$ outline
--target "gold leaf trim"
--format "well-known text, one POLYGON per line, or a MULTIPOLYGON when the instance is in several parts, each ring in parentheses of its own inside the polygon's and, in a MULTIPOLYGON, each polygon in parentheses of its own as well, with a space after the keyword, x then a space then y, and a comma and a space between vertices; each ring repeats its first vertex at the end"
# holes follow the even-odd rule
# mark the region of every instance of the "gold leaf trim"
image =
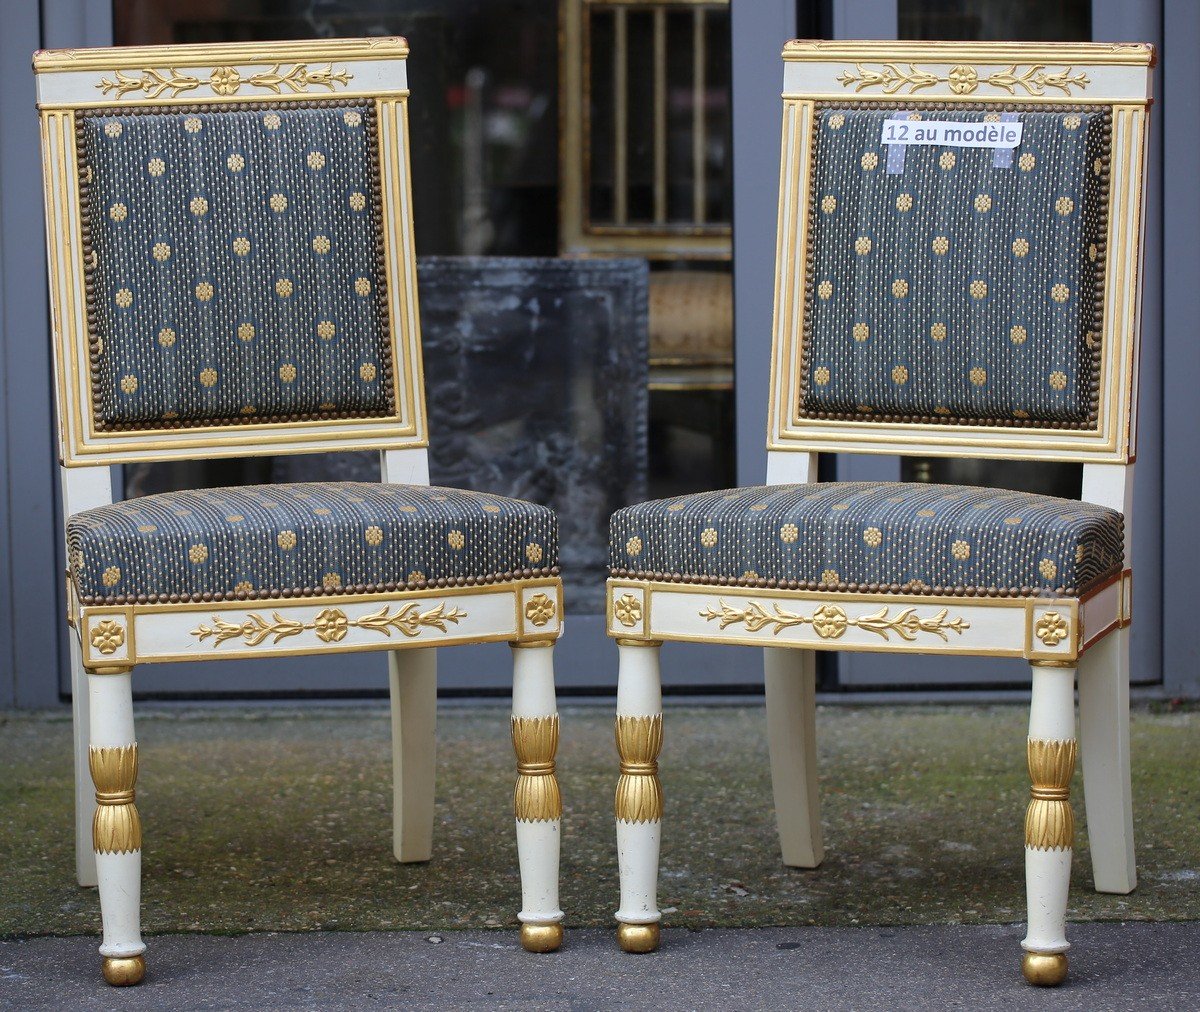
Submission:
POLYGON ((717 607, 710 605, 698 615, 708 621, 718 621, 721 630, 743 622, 748 631, 757 632, 769 627, 774 636, 793 626, 810 625, 821 639, 838 639, 851 627, 873 632, 889 643, 891 631, 910 642, 916 639, 919 633, 928 633, 948 642, 948 631, 961 635, 971 624, 961 617, 948 618, 948 608, 942 608, 933 616, 921 618, 914 607, 907 607, 894 616, 889 616, 890 606, 884 605, 876 613, 860 616, 851 616, 837 604, 819 605, 811 615, 802 615, 787 611, 776 603, 771 612, 757 601, 749 601, 745 608, 736 608, 719 599, 717 607))
POLYGON ((250 613, 242 624, 229 622, 215 614, 210 625, 203 623, 189 633, 201 642, 214 638, 214 647, 232 639, 241 639, 247 646, 258 646, 270 638, 275 645, 287 638, 311 629, 325 643, 341 642, 352 628, 369 629, 390 638, 393 630, 411 638, 418 637, 422 628, 432 628, 444 633, 448 631, 447 623, 457 625, 468 614, 455 606, 447 607, 444 601, 422 613, 417 602, 408 602, 395 614, 391 614, 391 605, 386 605, 371 613, 351 620, 341 608, 325 608, 309 622, 285 618, 275 611, 269 621, 258 613, 250 613))
POLYGON ((89 749, 89 766, 96 792, 97 807, 93 817, 93 848, 98 853, 127 853, 141 850, 142 832, 139 813, 134 803, 138 763, 137 743, 115 747, 94 747, 89 749))
POLYGON ((845 88, 853 87, 856 94, 877 87, 886 95, 903 94, 906 87, 908 96, 938 84, 947 84, 953 93, 959 95, 972 94, 982 82, 1015 96, 1019 89, 1026 96, 1041 97, 1049 87, 1069 97, 1073 87, 1083 92, 1091 82, 1084 72, 1075 72, 1071 66, 1050 73, 1044 64, 1021 65, 1014 64, 985 76, 975 67, 962 64, 955 65, 943 76, 909 63, 906 70, 898 63, 888 62, 874 69, 863 63, 856 63, 853 72, 847 68, 837 79, 845 88))
POLYGON ((1075 740, 1032 739, 1027 740, 1027 760, 1031 784, 1031 798, 1027 810, 1025 822, 1026 846, 1038 850, 1071 848, 1074 834, 1074 820, 1069 798, 1069 789, 1076 762, 1077 744, 1075 740))
POLYGON ((304 93, 311 88, 325 88, 332 92, 339 85, 345 87, 353 77, 345 68, 334 70, 331 62, 311 70, 307 64, 299 63, 284 71, 281 63, 275 63, 269 71, 257 73, 245 79, 236 67, 224 66, 214 68, 206 80, 172 70, 145 69, 131 73, 116 69, 112 78, 102 77, 95 87, 107 96, 112 93, 114 99, 119 100, 130 94, 143 93, 147 99, 157 99, 165 93, 172 98, 206 85, 218 96, 236 95, 244 82, 280 95, 286 89, 293 94, 304 93))
POLYGON ((562 812, 561 792, 555 775, 555 760, 559 737, 559 719, 557 715, 536 717, 512 717, 511 731, 518 772, 514 793, 514 809, 516 820, 523 822, 549 821, 561 818, 562 812))
POLYGON ((663 733, 662 715, 649 716, 617 716, 615 724, 615 738, 620 761, 620 775, 616 788, 614 806, 615 815, 618 820, 634 823, 661 821, 663 810, 663 793, 657 773, 657 759, 661 750, 663 733))

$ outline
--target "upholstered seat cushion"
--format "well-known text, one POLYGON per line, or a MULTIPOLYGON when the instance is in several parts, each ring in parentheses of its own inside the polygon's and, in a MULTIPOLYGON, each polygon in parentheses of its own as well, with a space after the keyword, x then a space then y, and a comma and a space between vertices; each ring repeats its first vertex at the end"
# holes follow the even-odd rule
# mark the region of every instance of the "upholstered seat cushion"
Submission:
POLYGON ((820 589, 970 593, 978 591, 1003 595, 1078 594, 1122 569, 1124 520, 1119 512, 1081 502, 1005 490, 931 484, 835 483, 745 487, 648 502, 622 509, 611 518, 610 559, 614 576, 820 589))
POLYGON ((557 572, 558 527, 552 510, 530 503, 471 491, 434 487, 345 482, 248 486, 151 495, 75 514, 66 523, 70 565, 80 597, 85 603, 227 599, 384 590, 428 585, 475 584, 557 572))

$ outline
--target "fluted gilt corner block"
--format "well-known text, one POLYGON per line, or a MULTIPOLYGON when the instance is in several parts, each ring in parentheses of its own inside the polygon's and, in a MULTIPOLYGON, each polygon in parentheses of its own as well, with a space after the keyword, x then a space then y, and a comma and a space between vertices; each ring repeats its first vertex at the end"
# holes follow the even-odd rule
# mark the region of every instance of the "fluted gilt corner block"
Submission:
POLYGON ((402 38, 46 51, 34 56, 43 145, 50 288, 75 702, 77 879, 100 890, 105 978, 112 984, 138 984, 146 970, 139 924, 142 823, 134 802, 139 753, 133 727, 131 669, 139 664, 387 650, 393 710, 394 856, 403 862, 431 859, 437 649, 466 643, 509 642, 514 652, 514 735, 519 767, 517 836, 522 878, 522 938, 529 949, 546 951, 562 940, 557 873, 561 806, 553 765, 558 733, 551 657, 563 620, 557 520, 545 506, 480 491, 430 486, 408 155, 407 45, 402 38), (355 450, 379 452, 382 481, 301 482, 170 492, 113 502, 110 464, 355 450))
POLYGON ((654 774, 661 723, 657 659, 659 644, 680 641, 762 647, 774 799, 784 861, 817 868, 823 857, 816 772, 813 650, 1008 657, 1030 664, 1032 688, 1028 759, 1033 791, 1025 823, 1029 927, 1024 943, 1024 976, 1033 984, 1057 984, 1067 976, 1065 921, 1073 829, 1068 787, 1077 756, 1074 694, 1078 670, 1079 734, 1095 886, 1102 892, 1127 893, 1136 885, 1128 745, 1128 629, 1132 614, 1132 504, 1147 118, 1154 53, 1149 45, 931 42, 792 41, 785 48, 774 342, 768 398, 768 483, 636 504, 612 515, 606 624, 619 650, 617 827, 621 876, 620 943, 635 952, 657 943, 656 878, 662 801, 654 774), (918 483, 816 482, 818 452, 1064 461, 1083 464, 1082 497, 1071 500, 1000 489, 918 483))

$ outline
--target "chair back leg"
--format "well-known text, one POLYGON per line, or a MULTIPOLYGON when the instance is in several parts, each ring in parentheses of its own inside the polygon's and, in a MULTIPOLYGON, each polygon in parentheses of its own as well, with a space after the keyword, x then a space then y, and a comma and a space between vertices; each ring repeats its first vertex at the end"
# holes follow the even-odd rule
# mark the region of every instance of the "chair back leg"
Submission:
POLYGON ((436 742, 436 648, 421 648, 389 651, 389 668, 393 762, 393 846, 395 859, 402 863, 427 861, 431 858, 434 813, 436 742))
POLYGON ((75 844, 76 876, 79 886, 93 887, 97 885, 96 861, 92 838, 92 826, 96 804, 89 763, 90 729, 88 676, 83 666, 80 644, 76 636, 72 634, 69 638, 71 672, 75 786, 75 844))
POLYGON ((562 802, 556 775, 556 757, 560 726, 554 685, 553 656, 554 640, 541 643, 512 645, 514 669, 511 731, 518 773, 514 794, 514 809, 522 891, 522 908, 518 915, 521 925, 521 943, 528 952, 548 952, 556 950, 563 940, 562 913, 559 904, 559 878, 562 802))
POLYGON ((824 856, 818 787, 815 714, 815 656, 813 651, 766 647, 763 652, 767 727, 773 792, 783 863, 791 867, 814 868, 820 865, 824 856))
POLYGON ((1129 703, 1129 628, 1111 632, 1081 657, 1079 667, 1080 742, 1089 845, 1095 889, 1100 892, 1127 894, 1137 886, 1131 791, 1129 703))

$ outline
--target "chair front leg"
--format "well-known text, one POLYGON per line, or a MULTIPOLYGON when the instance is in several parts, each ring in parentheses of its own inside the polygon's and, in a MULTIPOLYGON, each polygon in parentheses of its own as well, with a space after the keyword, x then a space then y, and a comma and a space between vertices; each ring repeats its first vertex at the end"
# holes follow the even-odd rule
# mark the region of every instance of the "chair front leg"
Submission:
POLYGON ((427 861, 431 858, 434 814, 436 739, 436 648, 422 648, 389 652, 389 667, 393 761, 393 847, 395 859, 402 863, 427 861))
POLYGON ((529 952, 552 952, 559 948, 563 940, 562 912, 559 906, 559 878, 562 802, 554 767, 559 735, 553 668, 553 639, 538 643, 512 643, 514 664, 511 730, 518 772, 514 796, 517 843, 522 887, 521 944, 529 952))
POLYGON ((1065 980, 1068 968, 1065 931, 1074 826, 1069 796, 1076 758, 1074 699, 1075 667, 1053 662, 1033 662, 1031 709, 1026 753, 1032 790, 1025 821, 1025 853, 1028 914, 1028 930, 1022 945, 1025 950, 1022 968, 1026 980, 1035 985, 1056 986, 1065 980))
POLYGON ((138 769, 138 748, 134 732, 130 668, 112 668, 89 671, 90 738, 89 765, 95 789, 96 806, 92 828, 103 929, 102 954, 105 981, 117 986, 138 984, 145 975, 144 946, 140 933, 140 905, 142 828, 135 802, 135 787, 138 769))
POLYGON ((643 953, 657 949, 660 935, 657 890, 663 796, 656 765, 663 741, 659 641, 618 639, 619 675, 615 735, 620 761, 620 774, 616 790, 615 811, 620 883, 620 907, 616 914, 619 946, 626 952, 643 953))

